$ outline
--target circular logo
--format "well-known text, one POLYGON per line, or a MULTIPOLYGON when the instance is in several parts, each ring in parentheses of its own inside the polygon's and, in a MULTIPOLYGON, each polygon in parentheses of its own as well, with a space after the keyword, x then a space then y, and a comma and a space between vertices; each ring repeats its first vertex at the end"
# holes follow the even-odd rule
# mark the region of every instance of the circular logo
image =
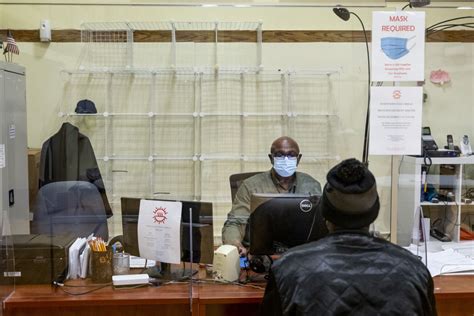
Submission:
POLYGON ((305 213, 306 213, 312 210, 312 204, 310 200, 305 199, 300 202, 300 210, 305 213))
POLYGON ((167 219, 166 215, 167 215, 168 212, 167 212, 166 208, 160 207, 155 207, 155 209, 153 212, 153 217, 154 223, 163 224, 167 219))
POLYGON ((393 98, 396 99, 400 99, 401 97, 401 92, 400 90, 397 90, 393 91, 393 98))

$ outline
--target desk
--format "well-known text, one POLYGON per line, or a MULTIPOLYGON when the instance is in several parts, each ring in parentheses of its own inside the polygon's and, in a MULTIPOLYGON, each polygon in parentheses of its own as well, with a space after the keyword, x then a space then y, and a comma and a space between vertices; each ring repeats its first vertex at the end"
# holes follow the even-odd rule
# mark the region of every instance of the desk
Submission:
POLYGON ((261 289, 248 286, 243 286, 219 284, 201 284, 198 286, 199 300, 199 316, 213 316, 217 315, 234 316, 241 315, 249 316, 258 315, 259 305, 261 303, 264 291, 265 283, 258 284, 261 289))
POLYGON ((435 293, 438 315, 466 315, 470 316, 474 315, 474 275, 456 276, 448 276, 438 276, 434 278, 434 283, 435 293))
MULTIPOLYGON (((174 284, 154 288, 150 287, 124 290, 114 290, 110 286, 92 293, 79 296, 72 296, 65 293, 48 285, 19 285, 14 292, 4 301, 5 311, 4 316, 34 316, 39 315, 66 316, 75 315, 73 316, 87 315, 91 316, 104 315, 120 316, 157 315, 158 309, 160 315, 191 315, 189 304, 189 288, 187 284, 174 284)), ((193 285, 193 315, 203 316, 208 315, 258 315, 258 306, 264 293, 263 289, 233 285, 207 284, 193 285)), ((474 276, 439 276, 434 278, 435 293, 439 315, 467 315, 472 316, 474 312, 474 276)))
MULTIPOLYGON (((100 315, 117 316, 156 315, 159 309, 159 315, 172 316, 191 314, 189 306, 189 286, 184 284, 165 285, 167 286, 116 290, 109 286, 89 294, 77 296, 70 295, 49 285, 17 285, 15 291, 4 301, 4 315, 11 316, 34 316, 38 315, 65 316, 77 316, 82 315, 95 316, 100 315)), ((193 315, 199 315, 197 293, 193 290, 193 315)), ((68 287, 67 291, 82 292, 91 288, 74 288, 68 287)), ((68 284, 76 284, 79 282, 68 282, 68 284)))

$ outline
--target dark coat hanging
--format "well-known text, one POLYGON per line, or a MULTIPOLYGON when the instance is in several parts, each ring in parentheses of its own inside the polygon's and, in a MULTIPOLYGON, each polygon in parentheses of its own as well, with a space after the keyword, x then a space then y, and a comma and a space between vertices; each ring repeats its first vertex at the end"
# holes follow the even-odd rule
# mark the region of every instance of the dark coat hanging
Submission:
POLYGON ((77 127, 69 123, 63 123, 59 131, 43 143, 41 154, 39 185, 41 187, 49 183, 63 181, 84 181, 92 183, 96 186, 100 193, 103 201, 107 216, 112 216, 112 211, 106 195, 105 188, 93 149, 90 141, 88 137, 80 133, 77 127))

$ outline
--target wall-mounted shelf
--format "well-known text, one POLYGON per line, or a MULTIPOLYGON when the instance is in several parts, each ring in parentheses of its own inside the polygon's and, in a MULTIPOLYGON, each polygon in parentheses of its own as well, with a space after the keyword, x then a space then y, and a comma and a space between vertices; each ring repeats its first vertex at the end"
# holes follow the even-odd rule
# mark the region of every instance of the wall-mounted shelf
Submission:
POLYGON ((123 70, 138 68, 177 68, 198 65, 216 68, 223 67, 238 67, 242 66, 258 68, 262 68, 262 22, 181 22, 165 21, 163 22, 117 22, 83 23, 81 27, 81 41, 84 45, 78 66, 79 70, 107 71, 116 69, 123 70), (241 43, 240 49, 250 52, 245 57, 239 49, 235 50, 235 45, 227 45, 225 36, 220 36, 227 31, 238 31, 255 33, 254 42, 241 43), (135 33, 154 31, 160 35, 160 40, 147 43, 135 43, 135 33), (188 31, 203 31, 204 38, 191 39, 181 36, 188 31), (202 49, 197 52, 191 49, 194 43, 205 43, 202 49))
POLYGON ((415 212, 421 205, 425 217, 431 217, 431 223, 438 218, 446 223, 442 223, 446 233, 450 236, 453 241, 460 242, 460 225, 463 212, 463 208, 472 204, 462 202, 463 192, 466 189, 465 166, 474 164, 474 156, 464 157, 436 158, 431 158, 432 164, 426 179, 428 183, 438 190, 440 186, 446 186, 446 180, 452 188, 453 201, 441 201, 434 203, 427 201, 422 201, 421 193, 424 186, 422 178, 422 168, 425 162, 423 157, 404 156, 401 162, 398 190, 397 231, 397 243, 404 246, 409 245, 412 239, 412 232, 417 229, 417 223, 414 223, 415 212), (437 167, 442 165, 448 165, 453 166, 453 173, 447 177, 436 173, 437 167))

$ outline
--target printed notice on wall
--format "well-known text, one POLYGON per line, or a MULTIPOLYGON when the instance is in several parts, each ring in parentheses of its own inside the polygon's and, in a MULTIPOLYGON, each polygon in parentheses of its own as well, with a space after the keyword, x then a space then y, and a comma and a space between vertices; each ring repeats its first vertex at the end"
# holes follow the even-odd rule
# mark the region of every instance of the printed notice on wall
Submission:
POLYGON ((4 144, 0 144, 0 168, 4 168, 6 164, 5 162, 6 158, 5 151, 5 146, 4 144))
POLYGON ((180 231, 182 202, 176 202, 153 200, 141 200, 140 205, 138 223, 138 240, 140 257, 167 263, 179 264, 181 261, 181 238, 180 231))
POLYGON ((418 12, 399 11, 395 12, 373 12, 372 31, 372 81, 424 81, 424 75, 425 32, 425 12, 418 12))
POLYGON ((421 135, 422 113, 422 87, 371 87, 370 117, 370 133, 369 154, 374 155, 421 155, 421 135))

